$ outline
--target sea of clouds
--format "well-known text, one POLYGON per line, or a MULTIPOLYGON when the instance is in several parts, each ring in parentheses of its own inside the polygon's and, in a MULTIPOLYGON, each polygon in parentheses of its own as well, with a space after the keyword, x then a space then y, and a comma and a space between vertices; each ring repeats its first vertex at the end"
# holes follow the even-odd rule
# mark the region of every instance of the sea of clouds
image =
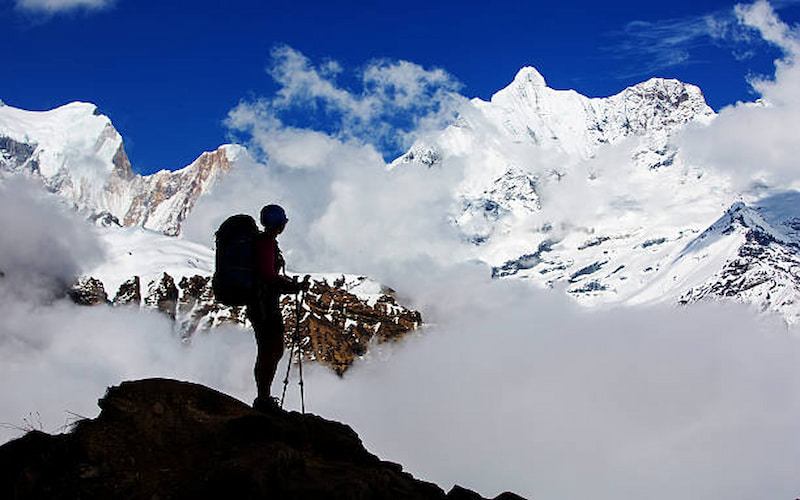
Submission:
MULTIPOLYGON (((294 270, 366 273, 396 289, 404 301, 422 311, 428 325, 404 342, 377 346, 342 379, 317 366, 306 370, 306 402, 311 412, 351 424, 371 451, 446 489, 457 483, 491 497, 508 489, 530 498, 590 498, 710 499, 795 498, 800 494, 800 335, 778 318, 761 316, 737 304, 701 304, 685 307, 588 309, 577 306, 562 293, 534 289, 519 281, 490 279, 490 269, 478 262, 451 223, 453 185, 462 177, 464 166, 455 161, 439 171, 386 168, 385 147, 406 146, 458 115, 459 85, 442 70, 427 70, 412 63, 379 61, 362 68, 363 90, 354 92, 336 84, 342 68, 330 62, 317 66, 289 46, 275 49, 271 74, 284 87, 272 97, 245 101, 231 111, 227 124, 254 154, 199 203, 184 227, 184 237, 208 244, 214 229, 228 213, 254 213, 266 202, 282 203, 291 220, 280 241, 294 270), (334 131, 303 128, 285 115, 312 106, 341 121, 334 131), (394 113, 408 113, 401 127, 388 118, 394 113), (371 143, 371 130, 384 139, 371 143)), ((52 291, 103 257, 103 245, 85 223, 28 183, 3 181, 0 191, 0 254, 0 424, 0 443, 31 427, 55 432, 77 418, 97 415, 95 403, 107 386, 129 379, 156 376, 200 382, 250 402, 254 396, 252 373, 255 348, 251 333, 233 327, 197 336, 188 344, 180 343, 163 315, 135 310, 78 307, 52 291)), ((708 128, 688 131, 678 139, 689 160, 715 170, 741 188, 796 187, 798 105, 797 30, 782 23, 766 1, 736 8, 740 21, 785 51, 773 78, 753 82, 765 104, 726 107, 708 128)), ((296 379, 291 380, 289 406, 298 407, 296 379)), ((591 216, 584 210, 563 217, 591 216)))

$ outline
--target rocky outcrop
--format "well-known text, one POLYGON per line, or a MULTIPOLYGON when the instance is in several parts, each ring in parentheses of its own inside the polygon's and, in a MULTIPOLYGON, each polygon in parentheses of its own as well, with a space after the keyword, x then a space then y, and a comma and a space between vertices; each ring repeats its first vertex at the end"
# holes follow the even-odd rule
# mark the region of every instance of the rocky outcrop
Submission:
POLYGON ((139 276, 134 276, 134 277, 126 281, 122 284, 117 292, 113 301, 113 305, 118 306, 125 306, 130 305, 139 307, 141 303, 141 295, 140 280, 139 276))
POLYGON ((174 320, 176 317, 179 293, 172 277, 164 272, 162 278, 158 281, 151 281, 148 285, 148 292, 145 298, 145 305, 151 308, 154 308, 168 315, 174 320))
POLYGON ((30 144, 16 141, 10 138, 0 135, 0 166, 3 170, 13 172, 28 168, 32 171, 39 171, 38 162, 32 157, 35 150, 35 144, 30 144))
POLYGON ((82 277, 75 282, 69 289, 68 294, 72 301, 80 305, 94 306, 109 303, 108 296, 101 281, 91 277, 82 277))
MULTIPOLYGON (((421 325, 422 318, 420 313, 398 305, 395 298, 388 293, 382 295, 370 303, 341 288, 323 281, 314 281, 313 285, 303 297, 300 310, 299 337, 305 359, 315 360, 332 368, 340 376, 361 356, 365 355, 372 341, 381 342, 398 340, 421 325)), ((287 342, 291 342, 297 324, 297 297, 285 296, 281 304, 287 329, 287 342)))
MULTIPOLYGON (((372 344, 399 340, 422 325, 422 317, 420 313, 399 304, 392 291, 385 288, 379 293, 357 295, 352 289, 367 279, 355 278, 349 282, 344 277, 329 283, 328 278, 320 277, 313 280, 309 291, 302 295, 299 329, 297 329, 297 296, 284 295, 281 305, 286 327, 286 346, 291 346, 297 333, 305 361, 322 363, 341 375, 358 359, 366 354, 372 344)), ((121 285, 112 302, 114 306, 142 307, 162 312, 175 321, 175 330, 181 339, 188 339, 198 332, 209 331, 224 325, 237 325, 244 328, 251 328, 243 307, 226 306, 215 300, 210 277, 197 275, 181 278, 176 286, 174 277, 164 272, 159 280, 150 280, 143 297, 139 277, 135 276, 121 285)), ((79 282, 84 284, 71 296, 75 302, 82 305, 108 303, 102 282, 90 277, 83 277, 79 282)))
MULTIPOLYGON (((35 431, 0 447, 0 498, 19 499, 106 499, 281 498, 304 499, 330 498, 353 499, 481 499, 479 495, 463 488, 454 488, 448 496, 438 486, 415 479, 398 464, 383 461, 365 449, 357 434, 348 426, 312 415, 277 411, 267 414, 258 412, 234 398, 197 384, 164 379, 150 379, 123 383, 110 389, 98 403, 102 411, 96 419, 79 421, 70 433, 54 436, 35 431)), ((498 498, 521 498, 507 493, 498 498)))

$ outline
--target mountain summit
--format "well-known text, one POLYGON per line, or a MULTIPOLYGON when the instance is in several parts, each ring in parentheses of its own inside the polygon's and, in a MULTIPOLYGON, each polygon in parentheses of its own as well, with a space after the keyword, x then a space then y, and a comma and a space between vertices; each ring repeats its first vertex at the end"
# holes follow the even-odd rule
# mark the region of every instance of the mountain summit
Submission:
POLYGON ((454 124, 439 133, 426 135, 392 164, 393 168, 423 168, 438 176, 437 170, 458 169, 465 173, 453 188, 453 211, 449 215, 467 242, 473 244, 475 257, 494 267, 494 277, 520 279, 548 288, 559 284, 582 304, 595 305, 615 303, 636 304, 663 302, 681 304, 710 299, 731 299, 754 305, 759 310, 779 313, 790 323, 800 322, 800 282, 793 271, 800 260, 800 246, 795 229, 800 218, 796 192, 740 193, 731 186, 725 174, 695 163, 683 153, 679 136, 709 125, 717 118, 698 87, 672 79, 652 78, 610 97, 590 98, 571 90, 552 90, 534 67, 522 68, 511 83, 487 101, 473 99, 454 124), (744 214, 720 230, 730 213, 744 214))
POLYGON ((40 112, 20 110, 9 106, 0 106, 0 175, 21 174, 40 179, 48 190, 61 196, 78 210, 100 223, 108 225, 140 226, 170 235, 177 235, 180 231, 180 225, 201 195, 208 192, 221 175, 225 174, 245 151, 241 146, 225 145, 212 152, 205 152, 193 163, 177 171, 164 170, 148 176, 140 176, 133 172, 120 135, 107 116, 102 115, 94 104, 74 102, 49 111, 40 112))

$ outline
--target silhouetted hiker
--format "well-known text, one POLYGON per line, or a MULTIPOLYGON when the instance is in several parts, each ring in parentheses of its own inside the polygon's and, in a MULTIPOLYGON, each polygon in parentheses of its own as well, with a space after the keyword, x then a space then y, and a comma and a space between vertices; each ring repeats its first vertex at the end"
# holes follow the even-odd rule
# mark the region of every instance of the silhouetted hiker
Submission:
POLYGON ((260 219, 265 231, 259 233, 255 238, 253 246, 253 270, 255 274, 255 283, 254 292, 247 304, 246 313, 254 328, 257 347, 257 355, 254 372, 258 395, 253 404, 254 408, 261 411, 271 411, 278 408, 277 400, 270 396, 270 389, 279 361, 283 354, 285 329, 279 303, 280 294, 295 293, 307 290, 309 286, 309 275, 301 282, 295 281, 282 274, 285 263, 276 238, 285 229, 288 219, 283 208, 277 205, 268 205, 261 208, 260 219))

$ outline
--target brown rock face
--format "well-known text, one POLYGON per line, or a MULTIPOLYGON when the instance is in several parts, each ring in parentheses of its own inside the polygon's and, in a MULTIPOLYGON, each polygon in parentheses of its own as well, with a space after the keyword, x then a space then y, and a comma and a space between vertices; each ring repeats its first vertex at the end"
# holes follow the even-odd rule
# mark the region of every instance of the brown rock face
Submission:
POLYGON ((180 233, 180 226, 204 190, 215 183, 218 177, 228 172, 232 166, 224 149, 218 149, 217 151, 204 153, 191 165, 183 169, 172 172, 162 171, 149 176, 136 178, 136 194, 122 220, 123 226, 133 226, 138 225, 160 231, 173 236, 180 233), (166 218, 155 223, 151 221, 152 214, 165 202, 169 208, 166 218))
POLYGON ((190 278, 186 277, 182 278, 179 284, 180 292, 180 298, 178 304, 178 330, 181 338, 189 338, 197 331, 205 331, 224 324, 246 324, 245 307, 229 307, 218 303, 214 298, 211 282, 211 277, 206 277, 195 275, 190 278))
MULTIPOLYGON (((392 296, 385 294, 381 296, 372 304, 339 287, 333 286, 324 281, 314 281, 313 285, 303 299, 300 315, 299 337, 302 345, 304 358, 317 361, 332 368, 337 374, 342 375, 357 358, 366 354, 370 341, 382 342, 398 340, 422 324, 421 313, 398 305, 392 296)), ((287 334, 286 343, 291 346, 297 323, 296 301, 294 296, 285 296, 282 305, 287 334)))
POLYGON ((108 297, 105 291, 103 283, 96 279, 89 277, 81 277, 68 291, 69 297, 77 304, 91 306, 108 303, 108 297))
POLYGON ((119 306, 134 305, 138 307, 141 303, 141 295, 140 278, 135 276, 122 284, 117 292, 113 301, 113 306, 119 306))
POLYGON ((145 299, 146 306, 154 307, 175 319, 177 310, 177 305, 179 294, 177 287, 175 285, 174 280, 169 274, 164 273, 160 281, 151 281, 148 285, 148 293, 145 299))
POLYGON ((124 145, 121 144, 114 156, 112 160, 114 167, 113 173, 121 179, 130 181, 136 177, 132 169, 129 159, 125 150, 124 145))
POLYGON ((350 499, 409 499, 482 498, 473 492, 459 487, 447 495, 436 485, 419 481, 403 471, 400 465, 382 461, 367 451, 351 427, 315 416, 277 411, 270 414, 259 413, 238 400, 200 385, 163 379, 150 379, 124 383, 109 390, 99 403, 102 411, 97 419, 80 421, 69 434, 52 436, 36 431, 0 447, 0 498, 19 499, 156 499, 242 498, 311 499, 329 498, 350 499))

